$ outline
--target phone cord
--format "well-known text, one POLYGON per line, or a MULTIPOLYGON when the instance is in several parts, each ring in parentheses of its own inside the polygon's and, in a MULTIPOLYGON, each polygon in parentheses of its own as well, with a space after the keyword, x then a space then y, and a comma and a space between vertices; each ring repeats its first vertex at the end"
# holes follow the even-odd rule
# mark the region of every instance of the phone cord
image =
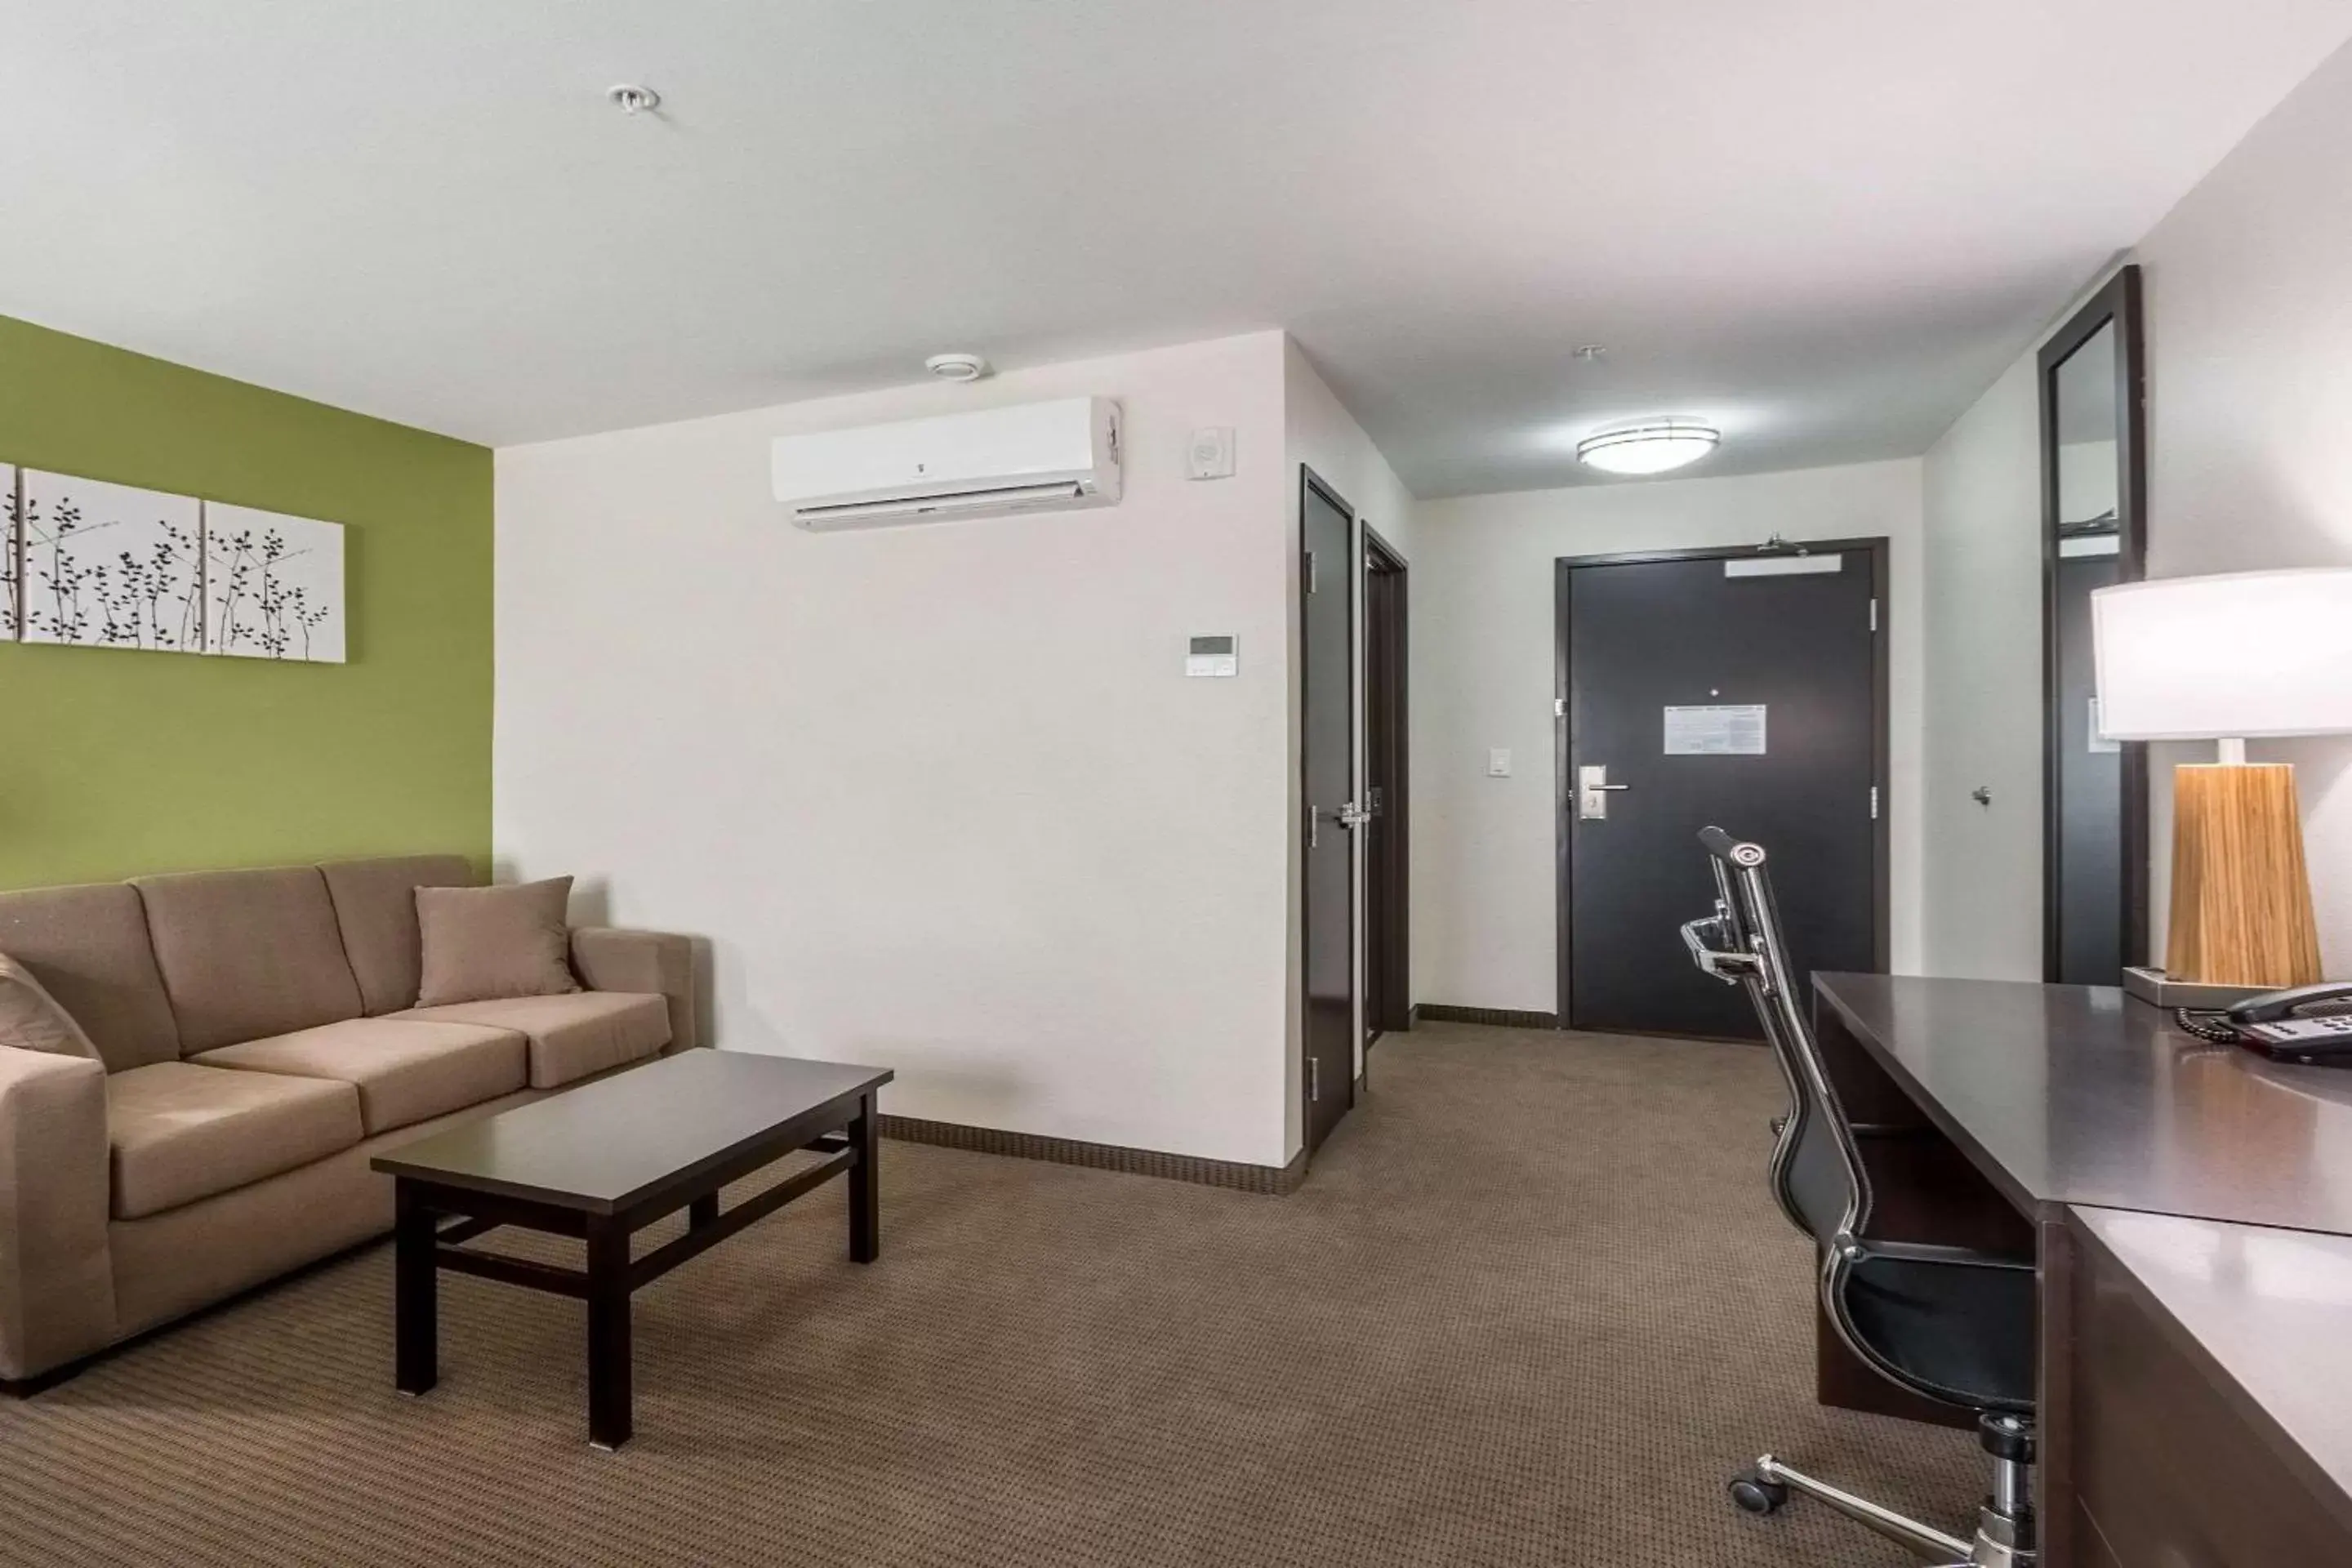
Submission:
POLYGON ((2179 1027, 2191 1036, 2212 1043, 2231 1044, 2240 1043, 2242 1037, 2232 1028, 2217 1021, 2221 1015, 2210 1013, 2200 1014, 2185 1007, 2175 1008, 2175 1020, 2179 1027))

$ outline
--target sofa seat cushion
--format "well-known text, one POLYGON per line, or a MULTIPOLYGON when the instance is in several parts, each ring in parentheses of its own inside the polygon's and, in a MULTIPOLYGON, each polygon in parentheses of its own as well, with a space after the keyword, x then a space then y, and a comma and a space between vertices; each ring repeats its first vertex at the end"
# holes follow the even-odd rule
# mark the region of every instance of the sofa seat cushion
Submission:
POLYGON ((358 1092, 351 1083, 210 1067, 185 1061, 152 1064, 109 1075, 106 1081, 113 1215, 123 1220, 155 1214, 307 1164, 359 1142, 363 1133, 358 1092))
POLYGON ((364 1132, 373 1136, 521 1089, 527 1081, 526 1037, 510 1030, 456 1022, 364 1018, 349 1020, 215 1049, 193 1058, 198 1065, 341 1081, 357 1089, 364 1132))
POLYGON ((574 994, 500 999, 414 1008, 391 1016, 403 1020, 433 1020, 511 1030, 529 1038, 529 1084, 535 1089, 551 1089, 658 1053, 669 1041, 667 1003, 662 995, 605 992, 579 992, 574 994))

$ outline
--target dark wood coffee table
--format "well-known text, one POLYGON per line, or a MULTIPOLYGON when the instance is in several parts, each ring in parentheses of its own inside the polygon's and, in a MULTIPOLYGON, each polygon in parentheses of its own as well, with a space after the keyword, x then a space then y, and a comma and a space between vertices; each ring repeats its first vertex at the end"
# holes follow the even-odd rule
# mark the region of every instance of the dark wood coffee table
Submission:
POLYGON ((879 1256, 877 1091, 894 1073, 872 1068, 697 1047, 374 1156, 373 1167, 396 1179, 396 1385, 404 1394, 424 1394, 437 1377, 437 1270, 444 1268, 583 1300, 588 1305, 589 1426, 592 1445, 613 1450, 633 1435, 630 1298, 634 1290, 830 1179, 848 1173, 849 1257, 865 1264, 879 1256), (586 1268, 580 1271, 470 1247, 464 1243, 505 1225, 585 1239, 586 1268), (828 1156, 722 1213, 720 1188, 803 1149, 828 1156), (632 1260, 632 1234, 682 1207, 690 1212, 685 1233, 632 1260))

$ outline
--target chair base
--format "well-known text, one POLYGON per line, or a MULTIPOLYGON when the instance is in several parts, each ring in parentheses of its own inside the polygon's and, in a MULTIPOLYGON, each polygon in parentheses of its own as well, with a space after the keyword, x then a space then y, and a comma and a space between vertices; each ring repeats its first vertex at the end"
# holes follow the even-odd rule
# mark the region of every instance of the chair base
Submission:
POLYGON ((2013 1416, 1987 1416, 1982 1430, 1984 1445, 1994 1459, 1993 1489, 1981 1508, 1975 1539, 1967 1542, 1789 1467, 1771 1455, 1761 1455, 1750 1470, 1733 1479, 1729 1488, 1734 1501, 1746 1511, 1765 1515, 1778 1510, 1792 1491, 1813 1499, 1885 1537, 1896 1542, 1938 1568, 2034 1568, 2038 1561, 2031 1495, 2032 1425, 2013 1416))

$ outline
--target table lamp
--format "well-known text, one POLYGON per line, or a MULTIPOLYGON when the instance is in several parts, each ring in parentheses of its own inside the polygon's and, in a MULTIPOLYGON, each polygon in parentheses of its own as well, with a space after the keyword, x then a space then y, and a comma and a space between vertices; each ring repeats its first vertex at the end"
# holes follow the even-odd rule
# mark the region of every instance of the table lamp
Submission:
POLYGON ((2095 590, 2090 596, 2102 732, 2115 741, 2212 740, 2220 742, 2217 762, 2176 767, 2171 893, 2165 981, 2261 991, 2318 982, 2320 959, 2293 767, 2245 761, 2246 739, 2352 732, 2352 569, 2262 572, 2137 582, 2095 590))

